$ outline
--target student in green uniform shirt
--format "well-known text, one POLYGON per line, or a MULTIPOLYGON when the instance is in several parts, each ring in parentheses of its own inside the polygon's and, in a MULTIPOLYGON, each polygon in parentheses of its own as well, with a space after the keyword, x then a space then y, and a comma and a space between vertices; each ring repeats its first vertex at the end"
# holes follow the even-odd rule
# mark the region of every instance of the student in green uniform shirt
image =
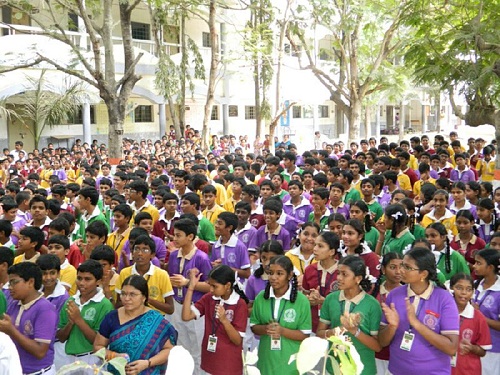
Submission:
POLYGON ((407 226, 407 220, 408 220, 405 208, 399 204, 394 204, 386 207, 385 211, 384 222, 377 223, 377 228, 380 234, 375 251, 377 254, 382 256, 390 252, 396 252, 402 255, 405 248, 413 243, 415 239, 407 226))
POLYGON ((98 358, 91 355, 93 351, 93 344, 101 323, 108 312, 112 311, 114 307, 110 300, 106 298, 102 290, 97 286, 103 275, 103 267, 97 260, 87 260, 80 265, 77 270, 77 286, 78 290, 75 296, 69 298, 61 309, 58 330, 56 335, 57 339, 64 343, 68 364, 77 361, 83 361, 91 365, 97 363, 98 358))
POLYGON ((410 231, 413 235, 416 240, 425 238, 425 228, 416 222, 416 212, 414 200, 410 198, 406 198, 398 202, 405 207, 407 214, 408 218, 407 225, 410 231))
POLYGON ((448 232, 445 226, 439 222, 435 222, 428 226, 425 231, 426 237, 430 244, 434 246, 433 253, 435 254, 437 267, 444 275, 447 280, 451 279, 452 276, 458 273, 462 272, 468 275, 470 274, 470 270, 464 257, 458 252, 452 249, 451 249, 448 238, 448 232))
POLYGON ((321 187, 313 190, 311 194, 311 202, 313 206, 313 211, 309 214, 307 222, 313 222, 319 225, 321 232, 327 226, 328 222, 328 218, 330 215, 330 210, 326 207, 329 197, 329 192, 327 188, 321 187))
POLYGON ((361 189, 364 201, 367 205, 370 211, 374 217, 373 221, 376 222, 382 217, 384 211, 381 205, 377 200, 374 195, 375 185, 376 185, 375 181, 370 178, 366 178, 361 181, 361 189))
POLYGON ((342 170, 340 173, 338 180, 344 187, 345 191, 345 194, 343 199, 344 203, 351 204, 351 202, 357 201, 361 199, 361 196, 358 190, 357 190, 351 186, 353 180, 353 176, 351 172, 350 171, 342 170))
POLYGON ((311 334, 312 326, 310 305, 306 296, 299 292, 297 280, 291 260, 284 256, 277 256, 270 261, 269 270, 269 282, 264 290, 259 293, 254 302, 250 320, 252 332, 260 337, 257 366, 262 375, 271 375, 275 374, 286 375, 299 375, 295 362, 289 363, 290 356, 298 352, 301 342, 311 334))
MULTIPOLYGON (((322 305, 317 333, 317 337, 328 338, 334 334, 333 329, 338 327, 345 330, 357 351, 364 366, 361 375, 376 375, 375 353, 383 349, 378 341, 378 331, 382 312, 379 302, 366 292, 370 290, 372 286, 370 281, 366 276, 366 266, 362 258, 354 255, 348 255, 339 261, 337 281, 340 290, 329 294, 322 305)), ((333 372, 328 362, 329 373, 333 372)))
POLYGON ((371 250, 374 251, 378 240, 379 240, 379 232, 376 228, 372 226, 372 222, 371 213, 367 205, 364 201, 358 200, 359 201, 352 202, 350 206, 350 218, 358 220, 363 223, 365 232, 364 239, 371 250))
POLYGON ((198 226, 198 232, 197 234, 199 238, 205 241, 213 244, 216 240, 214 227, 207 218, 206 218, 200 213, 200 209, 201 201, 199 195, 195 193, 191 192, 185 194, 182 196, 180 206, 182 213, 187 214, 187 213, 196 215, 199 221, 198 226))
POLYGON ((84 243, 86 242, 86 229, 88 225, 95 221, 101 221, 105 224, 109 232, 109 224, 106 220, 105 216, 98 207, 99 193, 94 187, 85 187, 80 190, 78 194, 78 201, 80 208, 83 212, 78 222, 79 226, 79 233, 81 238, 84 243))

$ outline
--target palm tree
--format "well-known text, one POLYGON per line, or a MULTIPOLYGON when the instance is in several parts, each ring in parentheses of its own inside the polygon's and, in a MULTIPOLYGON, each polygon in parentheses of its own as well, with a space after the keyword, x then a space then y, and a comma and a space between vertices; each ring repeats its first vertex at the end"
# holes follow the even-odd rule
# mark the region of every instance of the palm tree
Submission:
POLYGON ((56 86, 46 78, 46 70, 42 70, 40 76, 36 78, 28 76, 26 76, 28 90, 22 96, 22 103, 14 106, 12 109, 3 109, 20 120, 23 125, 34 137, 35 148, 38 148, 39 141, 46 126, 54 126, 66 123, 71 117, 75 115, 82 104, 87 101, 89 96, 81 82, 77 83, 64 82, 62 86, 56 86))

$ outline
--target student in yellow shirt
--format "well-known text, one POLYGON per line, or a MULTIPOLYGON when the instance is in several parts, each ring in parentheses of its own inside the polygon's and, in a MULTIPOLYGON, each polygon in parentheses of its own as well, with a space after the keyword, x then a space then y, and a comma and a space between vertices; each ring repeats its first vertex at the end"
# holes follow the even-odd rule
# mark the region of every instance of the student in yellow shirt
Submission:
POLYGON ((420 180, 416 181, 413 187, 413 192, 415 197, 420 196, 421 186, 427 183, 430 183, 434 185, 436 180, 434 178, 430 177, 430 165, 425 163, 421 163, 418 168, 420 175, 420 180))
POLYGON ((409 177, 401 171, 401 161, 397 158, 396 158, 392 160, 391 166, 391 170, 396 172, 398 174, 397 178, 400 189, 406 191, 409 196, 413 193, 411 183, 409 177))
MULTIPOLYGON (((159 218, 159 212, 157 208, 148 201, 147 196, 149 188, 146 182, 141 180, 135 180, 129 184, 130 190, 130 200, 133 201, 131 207, 134 211, 133 217, 139 213, 140 212, 146 212, 150 214, 153 220, 153 226, 159 218)), ((131 223, 132 225, 133 219, 132 217, 131 223)))
MULTIPOLYGON (((128 204, 118 204, 113 210, 113 215, 114 225, 116 229, 115 231, 108 235, 106 242, 107 245, 111 247, 116 255, 116 260, 120 259, 123 248, 125 244, 128 240, 131 229, 129 224, 133 215, 133 211, 128 204)), ((118 263, 114 261, 113 264, 118 263)))
POLYGON ((49 238, 48 245, 48 253, 53 254, 57 256, 60 262, 61 267, 60 270, 60 279, 61 283, 69 293, 72 297, 76 292, 76 285, 77 271, 75 267, 71 265, 67 259, 70 249, 70 242, 67 236, 59 235, 54 235, 49 238))
POLYGON ((479 177, 481 182, 493 182, 494 178, 495 163, 494 152, 490 146, 486 146, 483 150, 484 159, 478 159, 476 166, 475 165, 479 177))
POLYGON ((215 202, 216 198, 216 190, 214 186, 210 185, 206 185, 202 191, 203 199, 206 207, 202 214, 205 218, 209 220, 212 225, 214 225, 220 213, 226 211, 215 202))
POLYGON ((247 184, 245 179, 243 178, 236 178, 233 180, 232 187, 232 196, 226 200, 226 201, 223 205, 223 207, 226 211, 234 213, 236 204, 241 201, 241 194, 243 187, 247 184))
POLYGON ((104 295, 113 302, 115 299, 115 289, 116 283, 119 277, 119 274, 115 272, 115 270, 113 266, 115 262, 115 251, 110 246, 106 245, 99 245, 91 252, 90 259, 96 260, 102 265, 103 269, 103 276, 100 281, 99 285, 103 290, 104 295))

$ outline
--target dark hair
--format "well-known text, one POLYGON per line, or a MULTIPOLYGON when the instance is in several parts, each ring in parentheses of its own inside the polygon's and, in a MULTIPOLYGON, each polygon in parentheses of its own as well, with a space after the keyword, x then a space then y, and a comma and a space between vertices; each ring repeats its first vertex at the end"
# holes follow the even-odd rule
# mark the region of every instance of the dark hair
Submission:
MULTIPOLYGON (((154 254, 156 251, 156 245, 152 238, 148 235, 141 234, 135 239, 134 246, 141 244, 147 245, 149 248, 151 253, 154 254)), ((133 249, 130 250, 133 251, 133 249)))
POLYGON ((188 236, 192 234, 193 236, 193 241, 197 234, 197 226, 192 220, 184 218, 181 218, 175 222, 174 225, 174 229, 176 229, 183 232, 188 236))
MULTIPOLYGON (((388 266, 392 260, 397 259, 401 260, 403 259, 403 255, 402 255, 398 252, 388 252, 382 257, 381 262, 381 270, 383 266, 384 268, 388 266)), ((371 294, 372 296, 377 297, 379 293, 381 284, 383 279, 385 278, 385 276, 381 271, 378 277, 371 294)))
POLYGON ((247 202, 241 201, 237 203, 236 203, 235 207, 235 211, 239 209, 240 209, 247 211, 250 215, 251 211, 251 205, 247 202))
POLYGON ((355 250, 356 255, 357 254, 361 254, 363 251, 363 244, 365 232, 363 225, 359 220, 355 219, 350 219, 343 225, 345 226, 349 225, 349 226, 353 227, 355 231, 359 234, 363 236, 358 246, 355 250))
POLYGON ((104 237, 106 241, 106 239, 108 234, 108 228, 104 222, 100 220, 97 220, 93 221, 89 224, 88 225, 85 230, 85 233, 89 233, 98 236, 99 238, 104 237))
POLYGON ((14 252, 9 248, 5 246, 0 246, 0 264, 5 263, 7 263, 8 268, 9 267, 13 265, 14 259, 14 252))
POLYGON ((60 264, 61 266, 60 259, 54 254, 42 254, 36 261, 36 265, 43 271, 55 270, 59 272, 60 270, 60 264))
POLYGON ((488 197, 492 197, 493 190, 493 186, 491 182, 484 181, 479 184, 483 187, 488 194, 488 197))
POLYGON ((78 266, 77 271, 78 272, 84 273, 85 272, 90 273, 94 276, 96 280, 101 280, 103 276, 103 267, 98 261, 91 259, 85 261, 78 266))
POLYGON ((87 187, 81 188, 77 195, 80 195, 85 199, 89 198, 92 206, 96 206, 98 202, 99 198, 99 193, 95 187, 89 187, 91 186, 87 187))
POLYGON ((138 213, 137 213, 134 218, 134 223, 135 225, 139 225, 142 220, 153 220, 151 214, 148 212, 142 211, 138 213))
POLYGON ((122 291, 124 286, 128 285, 133 287, 139 291, 141 292, 141 293, 145 298, 145 303, 143 304, 147 305, 147 303, 149 296, 149 292, 147 280, 143 277, 139 275, 131 275, 125 279, 122 285, 122 291))
POLYGON ((475 256, 479 256, 485 260, 487 265, 489 266, 493 266, 493 268, 496 274, 500 273, 499 272, 500 262, 500 251, 493 249, 484 249, 475 253, 475 256))
POLYGON ((49 223, 49 228, 56 229, 54 230, 61 232, 62 230, 66 236, 69 235, 70 229, 70 224, 67 219, 61 216, 59 216, 49 223))
POLYGON ((29 204, 29 208, 31 209, 34 203, 43 203, 46 210, 47 208, 48 210, 48 202, 46 198, 39 195, 36 195, 32 197, 29 204))
POLYGON ((362 200, 357 200, 359 201, 352 202, 349 207, 354 207, 352 206, 358 207, 361 211, 365 213, 364 222, 363 221, 364 226, 364 230, 367 234, 370 231, 372 226, 371 223, 370 211, 368 205, 362 200))
POLYGON ((344 215, 340 213, 334 213, 329 216, 327 220, 327 224, 329 224, 334 221, 338 221, 342 224, 344 225, 347 221, 344 215))
POLYGON ((269 210, 274 212, 278 214, 278 215, 282 213, 283 209, 283 203, 278 199, 267 199, 263 206, 263 210, 269 210))
MULTIPOLYGON (((493 228, 493 232, 498 230, 499 222, 498 216, 495 207, 495 203, 489 198, 484 198, 479 200, 477 207, 480 207, 485 209, 491 211, 491 217, 492 219, 491 224, 493 228)), ((480 224, 480 220, 478 219, 476 224, 480 224)))
POLYGON ((125 218, 129 218, 130 219, 133 215, 133 211, 131 207, 127 204, 117 204, 113 210, 113 213, 118 212, 122 214, 125 218))
POLYGON ((133 227, 135 228, 132 228, 129 234, 129 242, 131 241, 135 241, 139 236, 144 235, 149 236, 147 230, 143 228, 137 227, 133 227))
POLYGON ((466 280, 470 283, 472 287, 475 287, 473 278, 469 275, 462 272, 461 272, 452 276, 449 283, 450 287, 450 289, 452 289, 454 285, 458 282, 462 280, 466 280))
POLYGON ((355 276, 361 276, 362 279, 359 285, 366 293, 371 289, 372 285, 370 279, 366 277, 366 265, 364 261, 361 257, 354 255, 348 255, 339 261, 339 265, 344 265, 350 268, 352 272, 353 272, 355 276))
MULTIPOLYGON (((283 247, 281 243, 275 240, 267 240, 260 246, 259 250, 261 254, 264 252, 270 252, 275 254, 279 256, 280 255, 284 255, 284 252, 283 247)), ((261 278, 264 273, 264 268, 262 264, 261 264, 259 268, 255 270, 254 274, 256 278, 261 278)))
POLYGON ((31 226, 32 227, 24 227, 24 228, 20 230, 20 235, 30 238, 30 242, 36 242, 35 249, 37 251, 40 249, 43 244, 45 240, 45 234, 40 228, 31 226))
POLYGON ((68 237, 67 236, 59 235, 53 235, 55 236, 51 236, 48 241, 48 245, 54 244, 58 244, 62 246, 63 246, 64 249, 69 249, 70 247, 70 242, 68 237))
POLYGON ((191 206, 192 205, 196 205, 195 206, 198 211, 200 209, 200 205, 201 203, 199 195, 195 193, 191 192, 189 193, 187 193, 182 196, 181 200, 185 200, 189 202, 191 206))
POLYGON ((242 289, 241 290, 237 282, 236 284, 235 273, 230 266, 226 265, 222 264, 213 268, 207 277, 222 285, 229 283, 231 284, 231 289, 235 291, 247 304, 249 301, 242 289))
POLYGON ((320 233, 318 237, 321 237, 326 244, 327 244, 329 248, 335 250, 336 253, 339 248, 340 244, 340 240, 338 236, 334 233, 332 232, 325 231, 320 233))
POLYGON ((132 189, 134 190, 141 195, 143 199, 146 199, 149 189, 148 184, 142 180, 134 180, 136 181, 132 181, 129 185, 130 189, 132 189))
POLYGON ((13 274, 17 275, 26 282, 33 278, 34 281, 34 289, 38 291, 42 285, 42 272, 40 268, 37 264, 30 262, 22 262, 11 266, 8 270, 8 275, 13 275, 13 274))
POLYGON ((448 232, 445 226, 440 222, 435 222, 431 224, 425 229, 430 228, 436 230, 440 235, 445 237, 445 269, 447 273, 451 272, 451 251, 450 244, 448 236, 448 232))
POLYGON ((405 208, 399 204, 393 204, 386 207, 385 212, 385 217, 390 217, 393 222, 391 230, 391 237, 395 239, 399 229, 400 232, 407 223, 408 219, 405 208))
POLYGON ((462 217, 466 219, 470 222, 472 223, 472 231, 473 229, 475 235, 478 236, 478 230, 476 226, 475 224, 474 226, 475 220, 475 219, 470 210, 460 209, 456 214, 456 221, 460 218, 462 217))
POLYGON ((254 184, 248 184, 242 188, 242 192, 244 192, 250 196, 252 197, 253 201, 255 201, 259 198, 260 194, 260 190, 258 186, 254 184))
POLYGON ((232 228, 230 232, 232 234, 234 233, 238 226, 238 218, 234 213, 228 212, 223 212, 219 214, 218 219, 224 221, 226 227, 228 226, 232 226, 232 228))
MULTIPOLYGON (((289 258, 284 255, 280 255, 271 259, 270 265, 276 264, 282 267, 288 275, 292 275, 291 280, 291 285, 290 302, 295 303, 297 297, 298 291, 298 282, 297 277, 294 272, 294 267, 292 262, 289 258)), ((270 289, 271 287, 270 283, 267 283, 264 293, 264 298, 269 300, 270 294, 270 289)))
POLYGON ((113 249, 113 248, 108 245, 97 245, 92 251, 90 257, 90 259, 97 260, 95 261, 103 260, 107 262, 112 266, 115 262, 115 253, 113 249))
MULTIPOLYGON (((58 218, 62 218, 66 220, 69 224, 70 228, 71 226, 71 225, 75 223, 75 218, 73 214, 67 211, 62 211, 58 216, 58 218)), ((50 228, 50 225, 49 226, 50 228)))
POLYGON ((433 282, 438 286, 444 289, 446 289, 439 281, 437 275, 438 273, 436 264, 436 260, 434 254, 426 248, 420 247, 415 247, 404 255, 413 259, 416 263, 419 271, 428 271, 427 281, 433 282))
POLYGON ((12 233, 13 229, 12 223, 10 221, 3 219, 1 220, 0 221, 0 232, 4 232, 4 236, 7 238, 10 237, 11 233, 12 233))

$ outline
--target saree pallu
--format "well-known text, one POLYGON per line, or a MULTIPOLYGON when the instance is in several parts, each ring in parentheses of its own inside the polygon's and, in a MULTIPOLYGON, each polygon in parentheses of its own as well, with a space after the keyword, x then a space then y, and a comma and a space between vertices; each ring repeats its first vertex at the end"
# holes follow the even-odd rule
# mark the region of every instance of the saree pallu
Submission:
MULTIPOLYGON (((128 353, 131 362, 138 360, 147 360, 160 352, 168 339, 172 345, 176 345, 177 333, 173 326, 157 311, 151 310, 144 314, 122 325, 110 335, 109 342, 109 349, 119 353, 128 353)), ((165 373, 166 365, 165 365, 152 367, 145 370, 140 373, 142 375, 153 375, 165 373)), ((112 366, 108 366, 108 370, 114 374, 119 374, 112 366)))

